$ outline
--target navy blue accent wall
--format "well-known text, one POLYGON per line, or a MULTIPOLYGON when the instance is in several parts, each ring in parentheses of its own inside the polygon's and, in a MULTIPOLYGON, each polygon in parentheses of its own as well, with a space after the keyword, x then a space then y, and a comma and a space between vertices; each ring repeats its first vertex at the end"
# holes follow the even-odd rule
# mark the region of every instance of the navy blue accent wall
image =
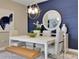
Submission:
POLYGON ((78 15, 77 17, 78 13, 77 15, 78 11, 77 12, 78 8, 77 10, 78 6, 78 1, 76 0, 48 0, 48 2, 40 3, 39 5, 41 9, 41 13, 39 17, 39 18, 34 20, 29 18, 28 23, 28 30, 30 33, 33 29, 34 31, 35 25, 34 27, 33 22, 36 22, 37 20, 41 21, 39 22, 42 23, 42 19, 45 12, 51 9, 56 10, 59 12, 60 12, 60 13, 62 17, 62 24, 65 23, 68 28, 69 38, 69 48, 76 49, 78 49, 78 15))

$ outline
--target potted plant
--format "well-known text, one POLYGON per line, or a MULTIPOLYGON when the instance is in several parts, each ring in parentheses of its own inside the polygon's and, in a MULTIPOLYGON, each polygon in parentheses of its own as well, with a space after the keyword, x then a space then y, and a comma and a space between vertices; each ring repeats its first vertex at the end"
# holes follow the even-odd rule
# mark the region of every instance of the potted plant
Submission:
POLYGON ((35 26, 36 26, 34 31, 32 32, 37 33, 37 37, 38 36, 40 35, 41 25, 42 24, 39 24, 38 20, 35 24, 34 22, 35 26))

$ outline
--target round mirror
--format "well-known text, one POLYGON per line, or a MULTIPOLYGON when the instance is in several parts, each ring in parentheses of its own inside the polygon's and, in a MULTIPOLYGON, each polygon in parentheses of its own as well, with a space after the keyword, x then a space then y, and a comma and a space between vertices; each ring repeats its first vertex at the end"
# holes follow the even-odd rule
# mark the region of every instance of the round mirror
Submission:
POLYGON ((61 16, 59 12, 55 10, 50 10, 46 12, 43 17, 43 23, 44 27, 48 30, 56 30, 58 26, 59 27, 61 23, 61 16))

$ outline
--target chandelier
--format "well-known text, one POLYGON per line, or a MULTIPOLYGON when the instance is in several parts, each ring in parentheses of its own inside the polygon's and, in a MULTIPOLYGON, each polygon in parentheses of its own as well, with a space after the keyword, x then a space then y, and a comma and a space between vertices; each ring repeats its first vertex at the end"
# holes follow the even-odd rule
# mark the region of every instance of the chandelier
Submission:
POLYGON ((40 9, 38 5, 39 4, 32 4, 34 5, 29 5, 27 9, 28 14, 29 18, 34 19, 38 18, 40 14, 40 9))

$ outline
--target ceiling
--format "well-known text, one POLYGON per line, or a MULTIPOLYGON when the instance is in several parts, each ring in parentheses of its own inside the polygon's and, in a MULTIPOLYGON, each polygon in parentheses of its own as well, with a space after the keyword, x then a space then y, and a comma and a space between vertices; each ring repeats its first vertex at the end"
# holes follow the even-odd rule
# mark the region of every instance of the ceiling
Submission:
POLYGON ((49 0, 11 0, 13 1, 27 6, 30 4, 39 3, 44 2, 49 0))

